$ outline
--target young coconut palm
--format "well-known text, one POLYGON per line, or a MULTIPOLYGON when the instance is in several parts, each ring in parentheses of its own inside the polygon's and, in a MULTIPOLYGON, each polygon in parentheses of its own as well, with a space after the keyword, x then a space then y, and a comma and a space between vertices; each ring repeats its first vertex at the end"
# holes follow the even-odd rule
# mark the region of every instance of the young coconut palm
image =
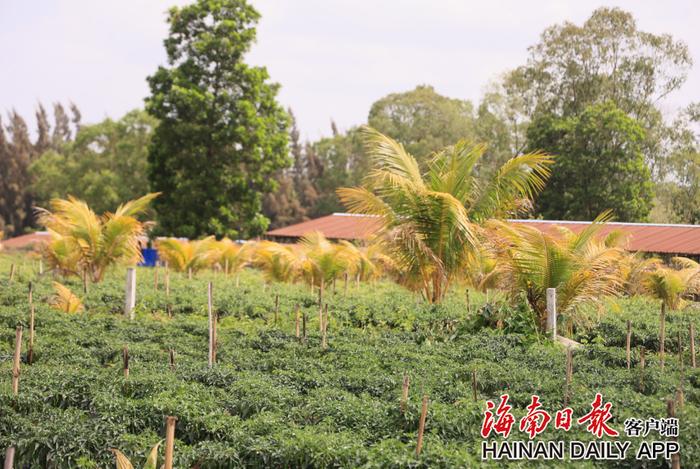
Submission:
POLYGON ((66 286, 58 282, 53 282, 53 285, 55 292, 54 296, 49 300, 49 306, 60 311, 67 313, 75 313, 83 311, 84 307, 80 298, 76 295, 66 286))
POLYGON ((157 241, 156 246, 158 251, 159 257, 167 262, 169 267, 178 272, 190 272, 195 273, 211 265, 217 254, 215 250, 216 242, 215 237, 211 236, 200 240, 188 241, 175 238, 162 239, 157 241))
POLYGON ((294 247, 269 241, 262 241, 255 244, 252 260, 253 264, 263 272, 263 276, 267 282, 292 282, 297 278, 301 271, 301 262, 294 247))
POLYGON ((348 274, 362 281, 375 280, 379 278, 384 273, 393 271, 394 265, 393 259, 385 253, 381 239, 375 237, 367 246, 359 247, 347 241, 340 241, 339 244, 344 247, 344 255, 348 261, 347 270, 348 274))
POLYGON ((302 237, 300 241, 301 253, 302 256, 301 263, 302 274, 307 281, 322 288, 336 278, 342 273, 348 271, 349 267, 360 259, 356 259, 357 251, 348 249, 347 245, 331 243, 321 232, 313 232, 302 237))
MULTIPOLYGON (((116 449, 111 449, 111 452, 115 455, 116 461, 116 469, 133 469, 133 466, 129 459, 120 451, 116 449)), ((157 469, 158 451, 161 441, 152 448, 147 459, 143 469, 157 469)))
POLYGON ((471 251, 478 246, 478 225, 488 219, 513 213, 522 198, 530 199, 543 188, 549 173, 550 157, 542 153, 530 153, 514 157, 508 161, 484 184, 480 183, 474 170, 486 147, 482 145, 473 146, 461 141, 435 154, 423 173, 415 158, 406 152, 401 144, 366 126, 363 130, 373 168, 360 188, 342 188, 337 191, 340 199, 350 212, 378 216, 381 221, 379 233, 383 235, 388 251, 400 269, 403 283, 410 288, 419 290, 429 302, 436 303, 442 300, 451 283, 462 271, 471 251))
POLYGON ((682 257, 671 258, 671 267, 658 267, 656 270, 646 273, 644 284, 645 292, 658 299, 662 300, 663 305, 672 310, 680 309, 685 305, 684 296, 700 292, 700 264, 690 259, 682 257))
POLYGON ((513 297, 523 291, 530 305, 537 315, 540 326, 544 331, 546 324, 546 288, 557 288, 557 312, 566 317, 571 327, 576 319, 574 314, 579 306, 585 303, 599 303, 605 295, 617 294, 622 288, 624 283, 618 267, 625 253, 620 244, 623 240, 616 232, 604 237, 600 233, 606 221, 610 219, 610 212, 605 212, 578 234, 560 226, 558 231, 546 232, 525 224, 511 223, 494 220, 488 223, 496 240, 500 243, 499 260, 504 265, 513 297))
POLYGON ((239 244, 227 238, 225 238, 220 241, 216 242, 213 248, 216 252, 216 262, 226 275, 239 272, 250 262, 252 253, 252 243, 239 244))
POLYGON ((101 281, 107 269, 115 263, 134 264, 142 260, 139 242, 139 238, 145 235, 148 224, 138 221, 137 216, 145 212, 149 204, 159 194, 153 193, 120 205, 114 213, 108 213, 98 216, 90 209, 86 203, 72 197, 65 199, 55 199, 50 202, 51 210, 38 209, 39 223, 45 226, 52 238, 45 248, 45 255, 50 266, 66 273, 84 275, 95 283, 101 281))

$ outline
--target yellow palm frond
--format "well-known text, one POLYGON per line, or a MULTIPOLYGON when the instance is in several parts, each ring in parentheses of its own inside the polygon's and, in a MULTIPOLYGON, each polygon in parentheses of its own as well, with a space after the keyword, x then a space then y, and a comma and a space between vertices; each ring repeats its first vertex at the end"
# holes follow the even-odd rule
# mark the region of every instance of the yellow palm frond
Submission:
POLYGON ((80 298, 74 294, 71 290, 64 285, 58 282, 53 282, 55 293, 49 304, 53 308, 68 313, 75 313, 83 311, 84 307, 80 298))

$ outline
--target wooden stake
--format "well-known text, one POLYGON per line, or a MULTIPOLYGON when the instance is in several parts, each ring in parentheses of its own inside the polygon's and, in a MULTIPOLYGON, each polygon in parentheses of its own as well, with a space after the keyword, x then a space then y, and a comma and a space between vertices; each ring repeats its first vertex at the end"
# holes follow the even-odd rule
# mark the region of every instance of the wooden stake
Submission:
POLYGON ((82 279, 83 285, 83 292, 86 296, 88 293, 88 274, 86 269, 84 270, 83 271, 82 279))
POLYGON ((323 319, 322 324, 322 339, 321 346, 323 350, 327 349, 327 336, 328 314, 328 305, 326 302, 325 306, 325 310, 322 319, 323 319))
POLYGON ((565 389, 564 404, 567 405, 570 399, 572 378, 573 374, 573 355, 571 347, 567 347, 566 354, 566 359, 565 382, 565 389))
POLYGON ((169 318, 172 318, 172 306, 169 302, 166 306, 166 310, 169 318))
POLYGON ((477 379, 476 370, 472 370, 472 384, 473 398, 474 402, 477 402, 477 379))
POLYGON ((466 303, 467 313, 470 314, 471 314, 470 292, 469 290, 470 289, 466 289, 465 294, 466 303))
POLYGON ((228 276, 229 272, 229 262, 228 258, 225 259, 224 270, 225 276, 228 276))
POLYGON ((213 287, 212 282, 208 282, 208 309, 209 331, 209 356, 208 365, 210 369, 216 361, 216 318, 214 317, 213 304, 213 287))
POLYGON ((165 448, 165 452, 164 469, 173 469, 174 439, 175 441, 175 429, 177 418, 169 415, 166 419, 166 431, 165 448))
POLYGON ((9 281, 10 283, 14 280, 15 272, 15 265, 16 264, 12 263, 10 269, 9 277, 9 281))
MULTIPOLYGON (((675 409, 675 402, 670 398, 667 402, 667 414, 668 418, 675 418, 676 414, 675 409)), ((671 455, 671 469, 680 469, 680 451, 671 455)), ((677 437, 675 437, 670 439, 674 440, 672 441, 677 441, 677 437)))
POLYGON ((696 367, 695 343, 695 336, 694 325, 692 322, 689 327, 690 343, 691 366, 694 370, 696 367))
POLYGON ((154 291, 156 292, 158 291, 159 283, 159 276, 158 267, 154 267, 154 291))
POLYGON ((640 349, 640 392, 644 392, 644 379, 645 357, 645 348, 642 346, 640 349))
POLYGON ((123 349, 123 370, 124 378, 128 380, 129 374, 129 362, 130 358, 129 355, 128 346, 124 344, 123 349))
POLYGON ((279 294, 276 294, 275 296, 275 300, 274 319, 274 324, 277 324, 278 320, 279 306, 279 294))
POLYGON ((166 299, 169 299, 170 295, 170 280, 169 269, 166 263, 165 278, 165 283, 166 299))
POLYGON ((302 338, 303 342, 306 342, 307 338, 307 314, 305 311, 302 316, 302 338))
POLYGON ((319 332, 322 333, 323 325, 323 302, 324 284, 324 280, 325 279, 321 278, 318 296, 319 316, 319 332))
POLYGON ((19 388, 20 368, 21 360, 22 336, 23 331, 22 326, 17 326, 16 331, 16 337, 14 354, 13 359, 12 382, 12 391, 15 396, 19 395, 18 394, 19 388))
POLYGON ((421 415, 420 417, 418 433, 416 451, 416 456, 420 456, 422 450, 423 444, 423 439, 428 408, 428 395, 423 395, 421 415))
POLYGON ((409 393, 410 379, 409 375, 404 374, 403 378, 402 389, 402 394, 400 404, 400 410, 402 414, 405 414, 407 405, 408 397, 409 393))
POLYGON ((660 359, 660 364, 661 370, 664 370, 665 343, 665 321, 666 303, 664 300, 661 307, 660 322, 660 347, 659 351, 660 359))
POLYGON ((35 334, 35 307, 33 303, 33 284, 31 281, 29 284, 29 295, 28 293, 30 309, 29 328, 29 341, 27 355, 27 361, 30 366, 33 362, 33 350, 35 334))
POLYGON ((297 303, 295 307, 295 334, 297 339, 301 338, 300 337, 300 307, 298 303, 297 303))
POLYGON ((556 298, 556 288, 547 288, 546 291, 547 319, 546 327, 548 332, 551 332, 553 341, 557 336, 557 321, 556 298))
POLYGON ((627 368, 629 371, 631 364, 631 352, 630 348, 631 344, 631 338, 632 330, 631 321, 627 319, 627 327, 626 346, 626 350, 627 368))
POLYGON ((238 273, 236 276, 236 288, 240 287, 239 286, 240 280, 240 276, 238 273))
POLYGON ((171 370, 174 370, 175 368, 175 350, 171 348, 170 350, 169 348, 169 366, 171 370))
POLYGON ((348 276, 349 276, 347 272, 345 272, 344 275, 344 296, 347 296, 348 288, 348 276))
POLYGON ((192 280, 192 269, 190 266, 188 269, 188 280, 192 280))
POLYGON ((39 275, 43 275, 44 271, 43 266, 43 259, 40 258, 39 261, 39 275))

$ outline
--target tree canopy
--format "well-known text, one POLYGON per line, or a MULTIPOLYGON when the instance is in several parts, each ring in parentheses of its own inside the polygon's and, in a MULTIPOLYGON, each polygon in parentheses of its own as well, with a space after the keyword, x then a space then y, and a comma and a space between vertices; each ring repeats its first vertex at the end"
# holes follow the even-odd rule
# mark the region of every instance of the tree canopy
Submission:
POLYGON ((276 188, 272 174, 288 164, 287 145, 287 116, 276 100, 278 86, 268 81, 268 73, 264 68, 248 66, 242 59, 255 39, 255 25, 259 18, 258 12, 244 0, 200 0, 190 5, 169 11, 170 31, 165 43, 169 66, 159 68, 148 80, 152 92, 146 101, 147 112, 159 119, 149 150, 149 177, 152 189, 163 194, 155 201, 160 231, 167 234, 195 238, 206 234, 246 238, 260 234, 268 227, 268 219, 261 213, 263 196, 276 188))

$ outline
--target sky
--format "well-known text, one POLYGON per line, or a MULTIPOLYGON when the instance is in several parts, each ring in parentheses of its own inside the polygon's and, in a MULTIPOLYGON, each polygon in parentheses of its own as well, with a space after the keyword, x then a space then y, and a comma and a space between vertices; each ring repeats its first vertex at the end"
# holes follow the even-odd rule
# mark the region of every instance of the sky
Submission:
MULTIPOLYGON (((580 25, 598 6, 618 6, 633 13, 640 29, 654 33, 668 33, 687 43, 695 63, 683 88, 667 98, 662 107, 668 114, 690 102, 700 101, 700 34, 696 34, 700 16, 700 2, 693 0, 633 0, 616 2, 580 0, 477 1, 463 0, 250 0, 262 15, 258 28, 258 39, 247 58, 249 63, 267 67, 272 81, 282 84, 278 100, 294 111, 303 137, 311 140, 330 133, 331 119, 342 130, 365 122, 372 103, 387 94, 409 90, 420 84, 430 84, 443 95, 477 102, 487 86, 508 70, 526 62, 528 46, 535 44, 545 27, 568 20, 580 25)), ((35 127, 33 116, 37 103, 75 102, 81 110, 84 122, 96 122, 107 117, 118 118, 133 108, 142 107, 149 90, 145 78, 167 62, 162 42, 167 33, 166 12, 170 6, 188 3, 181 0, 0 0, 0 113, 15 108, 35 127)))

